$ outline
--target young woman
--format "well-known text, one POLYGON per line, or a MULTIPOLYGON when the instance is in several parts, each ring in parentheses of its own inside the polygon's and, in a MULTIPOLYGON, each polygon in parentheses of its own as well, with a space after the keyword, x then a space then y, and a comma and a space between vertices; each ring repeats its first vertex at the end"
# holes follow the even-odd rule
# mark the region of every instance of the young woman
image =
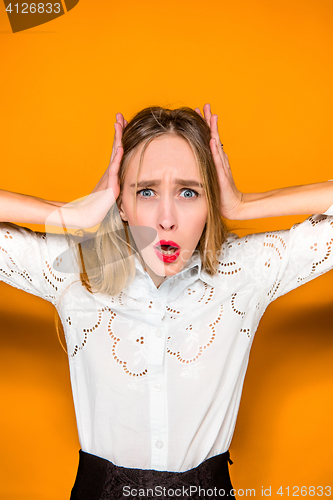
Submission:
POLYGON ((0 224, 0 275, 2 280, 52 302, 58 311, 66 338, 73 394, 81 447, 79 468, 71 500, 106 500, 142 496, 146 498, 194 498, 234 496, 228 470, 229 448, 235 424, 250 350, 260 318, 271 301, 332 268, 333 220, 333 183, 328 182, 251 194, 241 193, 235 186, 228 161, 218 134, 217 118, 206 104, 203 117, 198 109, 183 108, 175 110, 152 107, 141 111, 127 124, 122 115, 117 115, 116 131, 110 165, 89 197, 68 205, 2 191, 0 201, 0 220, 41 223, 51 226, 47 233, 38 233, 7 223, 0 224), (288 230, 256 234, 241 238, 227 232, 222 218, 239 220, 301 213, 319 213, 288 230), (63 227, 63 235, 51 232, 54 225, 63 227))

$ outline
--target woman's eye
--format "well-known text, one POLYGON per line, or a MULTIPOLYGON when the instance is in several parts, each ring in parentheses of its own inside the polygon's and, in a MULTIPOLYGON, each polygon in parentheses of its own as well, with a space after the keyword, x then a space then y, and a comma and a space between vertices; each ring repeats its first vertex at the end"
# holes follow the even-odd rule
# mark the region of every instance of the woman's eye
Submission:
MULTIPOLYGON (((187 198, 199 197, 199 193, 192 189, 186 188, 185 187, 182 191, 182 194, 185 193, 184 197, 187 198)), ((145 188, 138 191, 137 190, 137 194, 139 194, 143 197, 149 198, 147 197, 153 197, 148 193, 153 193, 152 189, 148 188, 145 188)))
POLYGON ((192 189, 186 188, 184 188, 183 193, 186 193, 184 197, 189 198, 198 197, 199 195, 199 193, 192 189), (191 193, 191 195, 188 194, 191 193), (193 197, 192 195, 193 193, 193 197))
POLYGON ((151 191, 153 190, 146 188, 143 189, 138 191, 137 194, 141 194, 144 197, 152 197, 148 195, 149 196, 145 196, 143 193, 149 192, 153 192, 151 191))

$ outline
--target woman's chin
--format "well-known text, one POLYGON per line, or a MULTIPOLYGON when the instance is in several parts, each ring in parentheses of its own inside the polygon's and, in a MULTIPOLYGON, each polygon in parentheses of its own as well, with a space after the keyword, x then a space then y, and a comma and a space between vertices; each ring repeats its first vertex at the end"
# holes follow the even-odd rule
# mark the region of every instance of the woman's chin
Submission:
POLYGON ((180 269, 179 268, 179 264, 178 259, 170 262, 167 261, 171 259, 165 259, 166 261, 162 260, 162 258, 157 256, 154 250, 146 249, 141 252, 142 253, 142 257, 145 263, 150 269, 152 271, 158 276, 162 277, 167 276, 172 276, 178 273, 180 269))

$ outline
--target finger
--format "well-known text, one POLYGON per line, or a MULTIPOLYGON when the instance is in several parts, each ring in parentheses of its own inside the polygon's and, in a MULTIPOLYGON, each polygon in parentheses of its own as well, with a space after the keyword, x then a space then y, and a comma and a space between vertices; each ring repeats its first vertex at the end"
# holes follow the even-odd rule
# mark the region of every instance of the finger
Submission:
POLYGON ((221 154, 225 154, 224 150, 223 149, 223 145, 220 138, 218 128, 218 115, 212 115, 211 120, 211 136, 216 140, 217 146, 221 154))
POLYGON ((118 120, 115 124, 115 128, 117 132, 117 140, 118 142, 117 147, 120 143, 121 139, 123 130, 123 126, 121 122, 119 121, 118 120))
POLYGON ((128 124, 128 122, 125 118, 124 120, 125 128, 128 124))
POLYGON ((210 141, 210 145, 216 167, 223 168, 223 162, 221 157, 220 152, 217 145, 216 139, 212 138, 210 141))
POLYGON ((204 106, 203 111, 204 109, 204 114, 206 121, 208 125, 209 126, 210 126, 211 116, 212 116, 211 112, 211 108, 209 103, 206 103, 204 106))
POLYGON ((218 115, 215 114, 211 116, 210 129, 211 127, 211 135, 217 142, 217 146, 221 145, 218 128, 218 115))
POLYGON ((112 149, 110 161, 110 163, 112 162, 116 154, 117 149, 121 144, 122 131, 122 127, 119 121, 118 121, 114 124, 115 132, 112 149))
POLYGON ((203 117, 201 112, 199 108, 195 108, 195 111, 202 117, 203 117))
POLYGON ((118 146, 117 148, 115 157, 114 162, 116 163, 120 162, 122 155, 123 155, 123 151, 124 151, 122 146, 118 146))
POLYGON ((215 138, 214 140, 213 137, 210 142, 210 144, 214 161, 214 162, 219 173, 219 176, 224 176, 226 179, 230 170, 230 165, 229 167, 228 162, 225 158, 226 155, 224 153, 222 149, 222 155, 215 138))
POLYGON ((210 142, 212 151, 213 151, 213 148, 215 148, 220 160, 223 167, 228 169, 231 166, 228 166, 228 157, 226 153, 224 152, 222 144, 217 140, 214 138, 212 138, 210 142))
POLYGON ((123 148, 120 146, 118 146, 115 152, 115 155, 106 173, 107 183, 107 189, 111 188, 116 200, 118 197, 120 192, 120 188, 119 184, 118 175, 119 170, 123 154, 123 148))
POLYGON ((116 114, 117 122, 119 122, 123 128, 124 125, 124 118, 122 114, 123 113, 118 113, 116 114))
POLYGON ((118 172, 122 157, 123 153, 123 149, 122 146, 118 146, 115 152, 115 155, 109 166, 109 171, 110 175, 116 175, 118 172))

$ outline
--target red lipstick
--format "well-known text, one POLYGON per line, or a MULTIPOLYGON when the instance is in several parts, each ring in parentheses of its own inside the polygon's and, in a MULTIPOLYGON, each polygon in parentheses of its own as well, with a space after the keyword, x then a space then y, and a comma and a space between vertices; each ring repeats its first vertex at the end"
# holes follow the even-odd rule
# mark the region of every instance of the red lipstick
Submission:
POLYGON ((180 253, 180 248, 178 244, 170 240, 161 240, 154 246, 154 250, 156 254, 159 259, 166 263, 171 263, 177 260, 178 257, 180 253))

